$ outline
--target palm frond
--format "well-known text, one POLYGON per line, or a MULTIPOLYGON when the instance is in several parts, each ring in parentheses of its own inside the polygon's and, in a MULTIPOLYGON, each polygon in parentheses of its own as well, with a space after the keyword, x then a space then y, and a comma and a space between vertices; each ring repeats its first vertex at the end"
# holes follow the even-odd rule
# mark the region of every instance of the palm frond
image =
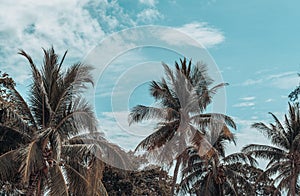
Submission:
POLYGON ((112 165, 119 168, 126 169, 131 169, 132 167, 131 162, 127 154, 118 146, 114 144, 109 142, 104 138, 103 138, 101 134, 97 132, 93 133, 84 134, 71 138, 68 142, 72 145, 92 145, 92 148, 89 153, 95 156, 102 161, 108 164, 108 165, 112 165))
POLYGON ((21 172, 23 182, 25 183, 29 182, 30 176, 30 175, 35 174, 39 171, 46 167, 45 161, 44 160, 43 153, 41 149, 38 144, 38 142, 34 140, 25 147, 22 150, 18 151, 17 160, 21 162, 21 163, 19 170, 20 174, 21 172))
POLYGON ((14 108, 12 108, 5 107, 0 109, 0 126, 5 127, 9 129, 18 133, 25 141, 29 141, 31 139, 30 132, 32 133, 34 132, 31 126, 28 125, 28 122, 25 121, 23 117, 14 110, 11 110, 14 108))
POLYGON ((266 145, 252 144, 251 144, 244 147, 243 146, 242 152, 243 152, 258 158, 262 158, 270 160, 275 159, 275 160, 279 160, 285 157, 285 151, 278 148, 266 145))
POLYGON ((154 132, 139 143, 135 150, 136 151, 139 149, 146 149, 149 151, 150 151, 156 148, 159 148, 172 139, 174 135, 178 128, 179 122, 177 121, 172 121, 174 122, 165 123, 161 123, 161 124, 154 132))
POLYGON ((62 140, 59 133, 55 131, 51 131, 50 135, 49 136, 49 141, 52 151, 52 157, 56 160, 61 160, 62 146, 62 140))
POLYGON ((161 82, 152 81, 150 85, 150 92, 153 97, 157 100, 161 100, 162 104, 163 105, 167 107, 177 109, 179 106, 179 101, 172 89, 170 89, 167 83, 163 78, 161 82))
POLYGON ((256 160, 252 157, 244 153, 235 153, 231 154, 223 158, 223 162, 227 164, 232 164, 241 162, 248 163, 252 166, 256 166, 258 164, 256 160))
POLYGON ((12 150, 10 151, 5 153, 0 156, 0 181, 8 181, 12 179, 12 177, 16 175, 18 169, 18 165, 15 159, 16 150, 12 150))
POLYGON ((273 128, 270 128, 263 123, 254 123, 252 126, 252 127, 257 129, 264 134, 276 145, 283 146, 281 147, 287 148, 289 144, 289 142, 286 137, 284 133, 277 129, 273 126, 273 128))
POLYGON ((57 103, 59 99, 58 93, 59 94, 61 90, 60 89, 62 85, 62 79, 61 66, 58 62, 58 55, 57 55, 52 47, 48 50, 43 49, 44 55, 44 59, 43 66, 41 72, 42 80, 50 102, 49 101, 52 110, 54 111, 57 103))
POLYGON ((179 114, 174 109, 170 108, 161 108, 151 107, 140 105, 136 105, 131 111, 129 117, 129 124, 131 124, 134 122, 140 122, 144 120, 155 119, 162 119, 168 121, 170 121, 174 119, 179 117, 179 114))
POLYGON ((108 195, 104 186, 100 180, 102 179, 93 179, 96 180, 96 183, 91 181, 91 177, 89 180, 89 166, 85 166, 81 164, 79 160, 75 160, 69 159, 62 165, 65 169, 67 178, 69 183, 69 187, 70 192, 74 195, 84 195, 90 192, 90 191, 94 192, 94 195, 101 196, 106 196, 108 195))
POLYGON ((27 103, 26 102, 17 90, 16 90, 14 85, 9 85, 8 88, 13 96, 13 100, 15 105, 16 105, 16 109, 18 110, 18 113, 22 115, 24 120, 25 119, 28 120, 30 124, 29 124, 31 128, 31 125, 34 127, 30 129, 37 129, 37 126, 35 120, 27 103))
POLYGON ((87 88, 86 84, 89 83, 93 85, 93 81, 90 72, 92 69, 91 67, 86 65, 80 64, 79 63, 72 66, 67 70, 66 74, 62 76, 61 83, 60 81, 58 91, 55 95, 56 97, 54 104, 55 102, 54 109, 53 109, 56 116, 61 115, 63 114, 66 109, 66 106, 70 105, 75 98, 85 89, 87 88))
POLYGON ((32 70, 33 79, 33 83, 31 89, 31 94, 30 98, 32 111, 39 124, 45 127, 49 121, 52 111, 49 99, 42 76, 40 72, 37 68, 32 59, 24 50, 20 50, 19 54, 23 56, 28 60, 32 70))
POLYGON ((77 133, 81 130, 82 130, 86 129, 92 132, 96 131, 97 127, 97 121, 95 117, 94 112, 88 102, 81 97, 77 97, 73 102, 69 109, 64 116, 58 116, 56 120, 57 120, 56 126, 55 129, 59 131, 62 136, 67 136, 79 134, 77 133))
POLYGON ((62 196, 68 196, 68 188, 66 180, 65 182, 64 174, 61 167, 57 165, 56 165, 53 167, 49 168, 49 174, 50 176, 48 182, 48 188, 49 190, 48 195, 53 196, 61 195, 62 196))

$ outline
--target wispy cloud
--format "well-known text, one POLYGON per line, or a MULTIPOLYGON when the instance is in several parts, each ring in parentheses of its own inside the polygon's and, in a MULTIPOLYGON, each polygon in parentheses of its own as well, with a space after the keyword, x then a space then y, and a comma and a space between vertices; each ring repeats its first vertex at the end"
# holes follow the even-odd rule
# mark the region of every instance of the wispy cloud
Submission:
POLYGON ((253 106, 256 104, 253 102, 242 102, 240 103, 234 104, 233 107, 248 107, 253 106))
POLYGON ((271 81, 271 85, 272 85, 278 88, 283 89, 292 89, 299 84, 300 80, 300 79, 296 72, 286 72, 281 74, 273 75, 272 75, 267 78, 271 81))
POLYGON ((0 9, 0 48, 1 57, 0 55, 1 70, 10 73, 18 83, 24 83, 29 76, 29 70, 24 59, 20 60, 21 58, 17 53, 19 48, 23 49, 31 55, 35 59, 40 59, 35 63, 39 65, 43 62, 40 61, 42 55, 41 47, 48 48, 52 45, 60 55, 66 50, 70 50, 69 51, 66 61, 74 62, 82 60, 88 52, 104 38, 106 34, 119 29, 136 25, 133 20, 116 1, 70 0, 63 1, 56 0, 49 2, 39 2, 32 0, 26 0, 16 3, 13 1, 2 2, 0 9))
POLYGON ((190 36, 202 44, 206 47, 211 47, 221 43, 225 40, 225 38, 223 34, 220 30, 215 28, 208 25, 208 23, 192 22, 193 23, 189 23, 177 28, 178 30, 183 32, 190 36))
POLYGON ((268 76, 267 79, 275 79, 287 77, 294 75, 296 75, 296 72, 292 71, 287 71, 289 72, 285 72, 278 74, 273 74, 268 76))
POLYGON ((39 2, 27 0, 16 3, 13 1, 2 2, 0 10, 0 28, 1 36, 6 36, 1 38, 0 48, 2 48, 1 65, 11 65, 3 68, 5 69, 14 76, 17 82, 23 82, 25 79, 28 72, 24 65, 26 61, 20 61, 20 58, 16 55, 18 48, 22 48, 36 58, 40 59, 42 54, 41 47, 47 48, 52 45, 56 48, 63 50, 70 49, 70 54, 67 58, 83 58, 86 53, 95 43, 97 41, 104 37, 104 32, 96 19, 92 18, 88 11, 83 8, 86 1, 63 1, 39 2), (14 72, 15 68, 17 70, 25 70, 18 73, 14 72))
POLYGON ((254 80, 252 79, 248 79, 242 83, 242 86, 246 86, 258 84, 262 83, 264 81, 261 79, 254 80))
POLYGON ((264 101, 267 103, 272 102, 275 100, 271 98, 268 99, 264 101))
POLYGON ((261 84, 263 83, 267 85, 282 89, 291 89, 297 85, 299 84, 300 80, 299 75, 298 77, 297 72, 293 71, 290 71, 282 73, 269 75, 261 75, 261 78, 259 79, 248 79, 241 84, 241 86, 248 86, 252 85, 261 84))
POLYGON ((253 96, 249 96, 251 97, 244 97, 240 98, 241 100, 248 101, 254 100, 256 98, 253 96))
POLYGON ((187 45, 187 43, 192 46, 199 47, 199 46, 203 46, 207 48, 212 47, 223 42, 225 38, 222 32, 219 30, 215 28, 211 27, 206 23, 194 22, 190 23, 187 23, 182 26, 174 28, 178 31, 174 31, 174 29, 165 29, 164 30, 160 32, 160 39, 164 41, 173 46, 178 46, 187 45))
POLYGON ((139 3, 152 7, 153 7, 158 3, 157 0, 139 0, 139 3))

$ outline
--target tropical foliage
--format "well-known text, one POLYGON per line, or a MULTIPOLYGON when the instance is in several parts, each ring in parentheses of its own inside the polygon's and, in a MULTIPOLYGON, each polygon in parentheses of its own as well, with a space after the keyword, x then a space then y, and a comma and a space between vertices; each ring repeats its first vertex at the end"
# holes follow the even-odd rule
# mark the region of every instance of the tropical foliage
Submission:
MULTIPOLYGON (((71 66, 63 73, 62 65, 67 53, 66 51, 60 62, 52 47, 50 50, 44 50, 44 61, 41 70, 38 69, 29 55, 23 51, 19 53, 26 58, 30 65, 32 73, 32 82, 29 93, 29 105, 16 89, 16 84, 7 74, 3 74, 1 79, 0 114, 0 135, 1 139, 0 158, 0 180, 9 184, 20 184, 24 194, 29 195, 41 195, 47 192, 48 195, 107 195, 106 191, 101 181, 103 168, 103 163, 100 159, 102 149, 115 149, 109 143, 96 132, 97 126, 97 122, 92 109, 86 100, 81 96, 81 92, 86 88, 88 84, 93 84, 90 73, 91 67, 78 63, 71 66), (83 131, 88 132, 83 135, 78 135, 83 131), (87 142, 87 140, 93 140, 93 142, 87 142)), ((122 159, 118 152, 114 154, 122 159)))
POLYGON ((235 143, 237 139, 231 130, 237 128, 233 119, 225 114, 208 112, 214 96, 220 88, 225 87, 227 83, 215 84, 213 79, 208 74, 208 68, 204 63, 198 62, 194 64, 184 58, 175 63, 174 69, 163 62, 165 77, 159 81, 151 81, 150 92, 157 102, 155 106, 138 105, 132 108, 129 118, 129 124, 141 122, 145 120, 155 120, 156 127, 151 134, 140 142, 135 150, 145 152, 145 154, 137 156, 131 151, 126 153, 119 147, 105 139, 103 134, 97 130, 98 125, 93 109, 83 97, 83 93, 89 85, 93 85, 90 66, 79 63, 68 66, 63 65, 67 52, 59 59, 53 48, 44 51, 44 60, 41 68, 37 67, 30 56, 23 49, 19 53, 28 60, 32 75, 32 79, 27 99, 22 96, 17 89, 15 81, 6 73, 0 73, 0 195, 169 195, 198 195, 217 196, 234 195, 238 196, 257 195, 277 196, 282 195, 298 195, 300 190, 300 106, 298 102, 299 86, 290 95, 289 111, 282 121, 272 113, 270 113, 276 123, 267 124, 260 122, 251 126, 262 133, 270 140, 270 144, 249 144, 240 151, 230 154, 226 153, 226 144, 235 143), (260 158, 268 162, 266 168, 257 167, 260 158), (172 177, 167 174, 173 172, 172 177), (150 163, 158 164, 149 166, 150 163))
POLYGON ((151 83, 150 90, 151 94, 159 104, 160 107, 151 107, 140 105, 133 108, 130 115, 130 123, 154 118, 160 120, 155 131, 138 145, 137 149, 144 149, 148 151, 149 155, 153 155, 154 159, 161 163, 171 166, 175 162, 174 176, 172 192, 173 192, 181 164, 186 161, 187 150, 191 147, 195 149, 201 157, 208 156, 213 156, 219 150, 221 154, 224 149, 219 149, 220 146, 214 146, 215 142, 222 137, 228 140, 233 140, 233 136, 230 131, 227 125, 236 128, 235 124, 231 118, 225 115, 217 113, 205 113, 207 107, 211 102, 213 96, 219 88, 223 87, 227 84, 222 83, 210 88, 213 83, 213 79, 208 76, 207 72, 207 68, 205 64, 199 62, 194 66, 192 66, 192 61, 187 61, 184 59, 180 61, 181 66, 175 61, 175 71, 172 71, 169 66, 163 63, 166 77, 159 82, 153 81, 151 83))
POLYGON ((261 158, 265 159, 269 161, 266 169, 263 173, 263 176, 269 177, 274 176, 275 178, 273 184, 277 186, 277 190, 274 194, 280 191, 286 191, 290 195, 294 196, 298 194, 300 190, 300 181, 299 183, 300 175, 300 111, 299 104, 297 103, 293 105, 289 104, 289 114, 284 116, 284 125, 279 120, 274 114, 270 113, 274 119, 275 123, 271 123, 269 127, 263 123, 256 123, 252 126, 257 129, 264 134, 270 139, 272 145, 255 144, 251 144, 244 147, 242 151, 249 155, 253 156, 257 158, 261 158))

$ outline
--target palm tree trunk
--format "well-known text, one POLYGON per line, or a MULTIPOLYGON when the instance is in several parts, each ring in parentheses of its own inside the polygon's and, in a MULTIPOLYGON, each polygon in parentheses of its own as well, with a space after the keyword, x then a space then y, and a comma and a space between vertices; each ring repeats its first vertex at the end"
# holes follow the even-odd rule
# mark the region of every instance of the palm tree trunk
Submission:
POLYGON ((291 182, 290 193, 291 196, 296 196, 296 185, 297 187, 296 182, 296 177, 298 176, 295 176, 294 171, 292 175, 293 175, 291 182))
POLYGON ((296 192, 297 180, 298 174, 297 176, 295 169, 296 171, 296 165, 294 159, 292 162, 292 177, 290 187, 290 195, 292 196, 296 196, 296 192))
POLYGON ((175 187, 177 180, 178 173, 179 169, 180 163, 179 159, 176 159, 176 163, 173 175, 173 179, 171 191, 171 195, 174 195, 175 191, 175 187))
POLYGON ((36 195, 39 196, 41 196, 41 177, 39 174, 37 185, 37 191, 36 195))

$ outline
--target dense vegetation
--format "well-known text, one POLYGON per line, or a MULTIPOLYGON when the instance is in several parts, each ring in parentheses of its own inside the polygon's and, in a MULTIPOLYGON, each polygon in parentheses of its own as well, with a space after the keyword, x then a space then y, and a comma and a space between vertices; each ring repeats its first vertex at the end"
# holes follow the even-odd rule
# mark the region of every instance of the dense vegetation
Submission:
POLYGON ((288 114, 284 116, 284 122, 270 112, 275 121, 269 125, 259 122, 251 125, 270 140, 271 145, 259 144, 248 144, 240 152, 228 154, 225 147, 227 143, 235 143, 236 138, 232 130, 237 128, 232 118, 222 113, 208 113, 207 109, 218 89, 227 85, 225 82, 212 87, 214 80, 208 76, 206 64, 193 62, 182 59, 175 63, 174 69, 164 63, 165 77, 159 81, 151 81, 150 92, 157 102, 156 107, 138 105, 132 108, 129 118, 130 124, 152 119, 156 119, 158 123, 153 133, 140 142, 134 151, 145 151, 144 156, 137 157, 131 152, 126 153, 116 145, 108 142, 97 128, 97 122, 92 108, 82 95, 88 85, 93 85, 90 73, 92 68, 79 62, 63 70, 62 66, 67 53, 63 55, 60 61, 54 49, 44 50, 44 60, 41 70, 36 66, 30 56, 23 51, 19 53, 28 60, 32 73, 32 81, 29 91, 29 98, 27 103, 16 89, 16 83, 6 72, 0 76, 0 195, 150 195, 209 195, 213 196, 234 195, 298 195, 300 188, 300 107, 297 102, 299 86, 291 93, 288 114), (145 165, 148 159, 155 163, 144 170, 139 170, 141 161, 145 165), (261 169, 258 164, 259 158, 268 161, 267 168, 261 169), (126 171, 112 167, 109 163, 118 161, 126 171), (167 175, 172 171, 172 176, 167 175))

